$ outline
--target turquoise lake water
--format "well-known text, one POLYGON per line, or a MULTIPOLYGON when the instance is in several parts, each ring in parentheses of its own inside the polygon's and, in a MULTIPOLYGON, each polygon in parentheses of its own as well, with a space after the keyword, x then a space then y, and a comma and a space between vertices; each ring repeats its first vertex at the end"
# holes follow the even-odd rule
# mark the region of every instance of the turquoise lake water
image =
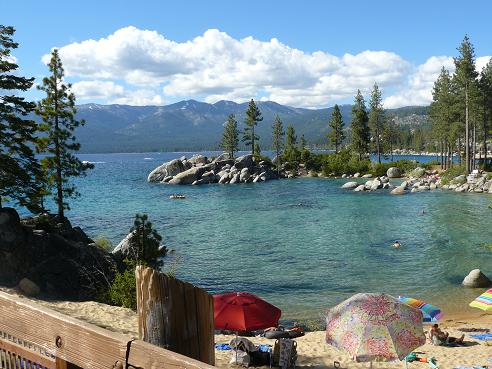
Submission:
POLYGON ((257 294, 280 307, 286 319, 316 318, 331 306, 357 292, 383 292, 425 299, 449 311, 460 310, 481 291, 463 289, 459 285, 463 277, 473 268, 479 268, 492 274, 492 251, 483 246, 492 243, 492 210, 487 207, 492 200, 492 196, 479 194, 459 194, 439 191, 393 196, 387 192, 357 193, 340 189, 345 180, 305 178, 236 185, 173 186, 146 183, 148 173, 163 162, 181 156, 181 153, 150 153, 146 154, 95 154, 79 155, 84 160, 95 162, 95 169, 86 177, 76 181, 82 196, 72 202, 68 215, 73 224, 81 226, 91 237, 106 236, 116 245, 128 232, 136 212, 146 212, 162 236, 166 245, 182 258, 177 271, 178 277, 202 287, 212 293, 231 291, 247 291, 257 294), (186 200, 170 200, 169 195, 177 192, 186 194, 186 200), (394 249, 390 246, 396 239, 402 243, 402 249, 394 249))

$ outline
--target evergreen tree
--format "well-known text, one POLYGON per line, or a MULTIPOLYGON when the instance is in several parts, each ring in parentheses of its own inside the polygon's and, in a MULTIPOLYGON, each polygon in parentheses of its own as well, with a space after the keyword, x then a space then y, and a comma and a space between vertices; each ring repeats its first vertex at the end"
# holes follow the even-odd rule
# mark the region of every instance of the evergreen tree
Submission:
POLYGON ((370 137, 370 133, 368 125, 368 117, 366 109, 365 102, 360 90, 358 90, 352 110, 352 121, 351 125, 352 135, 352 141, 351 143, 353 151, 357 153, 360 161, 367 153, 370 137))
POLYGON ((396 145, 398 141, 399 133, 400 133, 396 124, 394 116, 385 116, 386 121, 383 128, 383 139, 382 139, 384 150, 385 152, 389 152, 391 157, 391 161, 393 161, 393 152, 396 145))
POLYGON ((255 132, 255 126, 257 126, 258 122, 262 121, 263 119, 261 112, 257 106, 253 99, 251 99, 246 112, 246 117, 245 122, 246 126, 244 130, 243 136, 243 140, 247 146, 251 146, 252 153, 254 156, 256 147, 255 143, 259 140, 259 136, 255 132))
POLYGON ((35 104, 15 95, 16 91, 27 91, 32 87, 34 78, 27 78, 20 76, 15 71, 19 68, 10 52, 19 46, 13 39, 15 31, 14 27, 0 25, 0 209, 2 205, 2 198, 6 198, 35 212, 39 211, 38 196, 41 187, 38 180, 41 175, 40 166, 36 159, 32 148, 36 141, 35 135, 37 128, 36 123, 26 117, 34 110, 35 104))
POLYGON ((272 127, 273 133, 273 147, 276 153, 276 162, 277 174, 281 173, 280 172, 281 158, 281 152, 284 145, 283 138, 285 136, 285 132, 283 128, 283 124, 279 116, 276 115, 274 123, 272 127))
POLYGON ((225 152, 229 153, 230 157, 234 159, 234 153, 238 151, 239 139, 239 132, 237 126, 237 122, 234 114, 230 114, 227 121, 225 126, 221 143, 221 147, 225 152))
POLYGON ((297 162, 299 159, 299 152, 297 148, 297 137, 293 125, 290 125, 287 127, 286 134, 285 148, 284 152, 286 159, 290 162, 297 162))
POLYGON ((142 263, 156 269, 160 268, 163 264, 162 260, 158 260, 160 256, 165 254, 166 250, 159 250, 162 238, 158 232, 153 227, 146 214, 136 214, 133 227, 129 230, 132 234, 129 241, 129 247, 128 254, 131 255, 130 259, 137 263, 142 263))
POLYGON ((382 103, 382 95, 380 90, 377 84, 375 83, 372 91, 369 106, 370 106, 369 121, 369 126, 372 132, 372 135, 374 139, 375 149, 378 159, 378 163, 381 163, 381 142, 382 134, 384 127, 384 111, 382 103))
POLYGON ((488 162, 487 161, 487 144, 489 132, 492 127, 492 57, 482 70, 480 77, 480 84, 479 82, 481 96, 482 110, 482 151, 484 155, 484 163, 488 162))
POLYGON ((50 76, 43 79, 43 84, 37 88, 46 93, 46 97, 39 102, 35 112, 42 118, 41 130, 46 133, 39 141, 38 150, 47 154, 42 160, 42 164, 48 176, 49 183, 53 184, 56 189, 55 200, 57 204, 59 217, 64 218, 64 210, 69 208, 68 203, 64 201, 68 197, 75 197, 79 195, 74 185, 69 182, 69 178, 84 175, 86 170, 94 166, 82 163, 73 153, 79 149, 80 145, 76 140, 74 130, 86 122, 76 120, 74 116, 76 112, 74 94, 70 91, 71 85, 64 83, 64 70, 57 50, 55 49, 52 53, 49 65, 50 76))
POLYGON ((433 101, 431 104, 429 114, 431 119, 434 136, 437 140, 441 149, 441 165, 444 169, 447 167, 449 151, 452 151, 451 144, 454 140, 453 129, 453 125, 456 120, 455 101, 454 89, 449 72, 443 67, 439 76, 434 84, 433 93, 433 101))
POLYGON ((299 149, 300 151, 304 151, 306 148, 307 144, 304 134, 302 134, 300 140, 299 145, 299 149))
POLYGON ((478 75, 475 69, 475 55, 474 48, 466 34, 458 50, 460 52, 458 57, 454 58, 455 69, 455 73, 453 77, 453 82, 457 85, 459 101, 462 107, 462 116, 464 122, 465 132, 465 170, 469 174, 473 161, 470 154, 471 137, 470 130, 470 118, 474 118, 478 112, 476 106, 476 102, 478 95, 476 79, 478 75))
POLYGON ((338 105, 336 104, 334 107, 329 123, 329 127, 331 128, 331 132, 328 134, 328 138, 331 144, 335 146, 335 152, 338 153, 340 146, 341 148, 342 143, 345 138, 345 135, 343 131, 344 125, 343 119, 338 105))

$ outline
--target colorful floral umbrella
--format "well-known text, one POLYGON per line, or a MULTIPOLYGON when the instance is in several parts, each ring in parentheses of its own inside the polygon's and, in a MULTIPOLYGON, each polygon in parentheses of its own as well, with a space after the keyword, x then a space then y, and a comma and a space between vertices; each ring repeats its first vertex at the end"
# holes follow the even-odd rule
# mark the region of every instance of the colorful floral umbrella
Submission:
POLYGON ((385 361, 402 360, 412 351, 425 343, 425 338, 422 325, 423 316, 421 311, 405 304, 391 296, 383 294, 366 293, 364 294, 356 294, 328 311, 327 320, 326 342, 341 350, 346 351, 355 361, 385 361))
POLYGON ((479 296, 473 301, 469 304, 469 306, 481 309, 487 311, 492 311, 492 288, 491 288, 479 296))
POLYGON ((441 319, 443 314, 439 308, 433 305, 427 303, 421 300, 416 299, 407 297, 399 296, 398 300, 408 305, 418 309, 422 311, 423 315, 423 322, 433 322, 437 321, 441 319))

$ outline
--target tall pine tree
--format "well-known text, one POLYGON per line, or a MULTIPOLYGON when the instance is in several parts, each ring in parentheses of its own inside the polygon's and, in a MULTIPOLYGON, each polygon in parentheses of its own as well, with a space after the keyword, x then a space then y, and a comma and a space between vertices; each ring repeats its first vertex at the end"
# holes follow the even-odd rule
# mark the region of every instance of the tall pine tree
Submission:
POLYGON ((341 146, 345 137, 343 130, 344 128, 344 124, 341 112, 339 106, 335 103, 329 123, 329 127, 331 128, 331 132, 328 134, 328 138, 331 144, 335 146, 335 151, 337 154, 341 146))
POLYGON ((285 132, 283 128, 283 124, 279 116, 280 115, 276 115, 274 123, 272 127, 273 132, 272 137, 273 135, 273 147, 276 153, 276 162, 277 176, 280 172, 281 158, 281 152, 284 145, 283 138, 285 136, 285 132))
POLYGON ((255 128, 259 122, 263 120, 261 112, 257 106, 253 99, 251 99, 246 112, 246 117, 245 122, 246 126, 243 133, 243 142, 245 142, 246 146, 251 146, 252 154, 254 155, 257 148, 257 141, 259 140, 259 136, 255 132, 255 128))
POLYGON ((487 161, 487 143, 489 135, 489 131, 491 131, 492 127, 492 57, 482 70, 480 77, 480 82, 479 84, 481 96, 482 110, 482 150, 484 158, 484 163, 488 162, 487 161))
POLYGON ((352 120, 351 124, 352 136, 352 141, 351 143, 353 151, 358 154, 359 161, 368 153, 369 142, 370 140, 370 133, 368 125, 368 117, 366 109, 365 102, 360 90, 358 90, 352 110, 352 120))
POLYGON ((49 65, 50 76, 43 79, 43 84, 37 88, 46 93, 46 97, 39 102, 36 112, 43 120, 41 127, 45 134, 39 143, 39 150, 47 154, 42 160, 42 164, 48 176, 49 182, 55 186, 55 199, 58 209, 58 215, 63 219, 65 209, 70 209, 66 201, 67 197, 75 197, 79 195, 74 185, 69 182, 69 178, 84 175, 87 169, 93 166, 81 162, 73 153, 79 149, 80 145, 76 140, 74 130, 86 122, 76 120, 75 95, 70 91, 71 85, 64 83, 64 70, 57 50, 55 48, 52 53, 49 65))
POLYGON ((475 55, 474 48, 466 34, 458 50, 460 52, 458 57, 454 58, 455 69, 455 73, 453 77, 453 82, 457 85, 459 101, 462 107, 462 120, 464 121, 465 135, 465 169, 468 174, 470 171, 475 158, 471 159, 471 144, 472 134, 471 120, 476 118, 478 112, 477 105, 478 92, 477 83, 477 78, 478 74, 475 68, 475 55))
POLYGON ((297 148, 297 137, 293 125, 289 125, 287 128, 286 132, 285 151, 285 155, 288 161, 293 161, 293 162, 297 161, 299 156, 299 152, 297 148))
POLYGON ((234 114, 230 114, 227 121, 225 126, 221 143, 221 148, 230 155, 230 158, 234 158, 234 153, 238 151, 239 139, 239 132, 237 126, 237 122, 234 114))
POLYGON ((36 141, 35 134, 37 130, 37 124, 26 117, 35 109, 35 104, 26 100, 22 97, 15 95, 19 91, 26 91, 32 87, 34 78, 27 78, 20 76, 16 73, 18 66, 15 59, 10 53, 19 46, 13 39, 15 31, 14 27, 0 25, 0 209, 2 205, 2 198, 6 198, 13 202, 26 207, 33 212, 39 211, 37 194, 40 190, 39 180, 41 175, 40 167, 34 155, 33 148, 36 141))
POLYGON ((369 104, 370 108, 369 119, 369 126, 372 132, 372 135, 374 139, 375 150, 378 159, 378 163, 381 163, 381 156, 382 148, 381 141, 382 135, 384 128, 384 111, 382 101, 382 95, 380 90, 377 84, 375 83, 371 94, 371 98, 369 104))

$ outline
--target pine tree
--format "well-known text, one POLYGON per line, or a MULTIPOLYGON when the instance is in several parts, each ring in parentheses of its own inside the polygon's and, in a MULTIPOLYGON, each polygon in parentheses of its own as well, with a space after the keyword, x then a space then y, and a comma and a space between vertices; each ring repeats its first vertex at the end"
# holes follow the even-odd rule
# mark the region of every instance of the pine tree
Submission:
POLYGON ((352 121, 351 125, 352 135, 352 143, 351 141, 352 148, 358 155, 359 161, 367 154, 368 150, 369 143, 370 137, 370 133, 368 125, 368 117, 366 109, 365 102, 360 90, 358 90, 352 110, 352 121))
POLYGON ((146 214, 136 214, 133 227, 130 229, 131 235, 129 242, 130 246, 128 252, 131 260, 137 263, 143 263, 155 269, 157 269, 163 265, 163 261, 158 258, 165 253, 166 249, 164 251, 160 250, 160 243, 162 238, 158 232, 153 227, 146 214))
POLYGON ((284 152, 286 157, 288 161, 297 161, 299 157, 299 152, 297 148, 297 137, 293 125, 289 125, 287 128, 286 133, 286 137, 285 148, 284 152))
POLYGON ((375 149, 378 159, 378 163, 381 163, 381 138, 384 127, 384 111, 382 103, 382 95, 380 90, 377 84, 375 83, 371 94, 371 98, 369 104, 370 108, 369 119, 369 126, 371 130, 375 145, 375 149))
POLYGON ((475 160, 471 160, 470 151, 471 140, 470 129, 470 118, 474 118, 478 112, 476 108, 476 101, 478 94, 476 77, 477 79, 478 74, 475 69, 475 55, 474 48, 466 34, 458 50, 460 52, 458 57, 454 58, 455 69, 455 73, 453 77, 453 82, 457 85, 459 99, 462 106, 462 116, 464 121, 465 133, 465 169, 468 174, 471 170, 472 164, 475 160))
POLYGON ((36 141, 35 135, 38 127, 35 122, 26 117, 35 110, 35 104, 15 95, 16 91, 27 91, 32 87, 34 78, 27 78, 19 76, 15 71, 19 68, 11 54, 12 50, 17 48, 18 44, 12 40, 15 32, 14 27, 0 25, 0 209, 2 205, 2 197, 36 212, 40 210, 37 196, 41 187, 38 180, 41 175, 40 166, 34 155, 33 147, 36 141))
POLYGON ((480 80, 479 84, 481 96, 482 110, 482 148, 484 156, 484 163, 488 162, 487 161, 487 143, 489 132, 492 127, 492 57, 482 70, 480 76, 480 80))
POLYGON ((304 151, 306 148, 307 144, 304 134, 302 134, 299 142, 299 149, 300 151, 304 151))
POLYGON ((455 139, 453 132, 453 125, 457 118, 455 108, 455 94, 451 78, 449 72, 443 67, 439 76, 434 84, 433 93, 433 101, 431 105, 429 114, 433 125, 432 127, 434 135, 438 142, 441 149, 441 164, 442 168, 446 168, 448 164, 448 154, 451 150, 451 144, 455 139))
POLYGON ((255 126, 257 126, 258 122, 262 121, 263 119, 261 112, 257 106, 253 99, 251 99, 246 112, 246 117, 245 122, 246 126, 244 130, 243 137, 243 142, 245 142, 246 146, 251 146, 252 153, 254 156, 256 147, 255 143, 259 140, 259 136, 255 132, 255 126))
POLYGON ((37 107, 36 112, 42 119, 41 129, 46 133, 39 143, 39 150, 47 154, 42 160, 42 164, 48 176, 49 182, 54 184, 56 189, 55 200, 57 204, 59 217, 64 218, 64 210, 69 208, 68 203, 64 201, 68 197, 75 197, 79 195, 74 185, 69 182, 69 178, 84 175, 86 170, 94 166, 82 163, 73 153, 79 149, 80 145, 76 140, 74 130, 86 122, 76 120, 75 95, 70 91, 71 85, 64 83, 64 70, 57 49, 52 52, 49 68, 51 75, 43 79, 43 84, 37 88, 46 93, 46 97, 39 102, 37 107))
POLYGON ((239 132, 237 126, 237 122, 234 114, 230 114, 227 121, 225 126, 221 143, 221 148, 230 155, 231 158, 234 158, 234 153, 238 151, 239 139, 239 132))
POLYGON ((285 132, 283 128, 283 124, 279 116, 280 115, 276 115, 274 123, 272 127, 273 133, 273 147, 276 153, 276 160, 277 176, 280 172, 281 158, 281 152, 284 145, 283 138, 285 136, 285 132))
POLYGON ((329 127, 331 128, 331 132, 328 134, 328 138, 331 144, 335 146, 335 151, 337 154, 341 146, 345 137, 343 130, 344 124, 341 112, 338 105, 336 104, 333 109, 331 117, 329 123, 329 127))

